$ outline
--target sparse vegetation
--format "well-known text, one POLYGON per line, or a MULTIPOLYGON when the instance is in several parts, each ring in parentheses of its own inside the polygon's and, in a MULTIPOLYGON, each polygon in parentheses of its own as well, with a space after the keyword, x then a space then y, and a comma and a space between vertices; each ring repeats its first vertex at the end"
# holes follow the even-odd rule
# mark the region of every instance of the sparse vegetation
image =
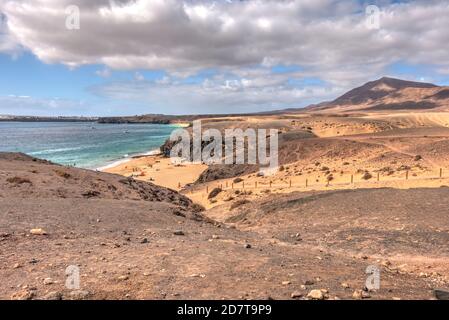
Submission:
POLYGON ((54 170, 55 173, 59 176, 65 179, 69 179, 71 176, 72 175, 64 171, 60 170, 54 170))
POLYGON ((201 205, 197 203, 193 203, 191 207, 192 211, 195 213, 201 212, 205 211, 205 210, 204 206, 201 205))
POLYGON ((6 180, 9 183, 18 185, 25 184, 32 184, 32 183, 29 179, 25 178, 20 178, 22 177, 14 176, 16 177, 11 177, 6 180))
POLYGON ((250 201, 246 199, 240 199, 242 200, 238 200, 231 204, 230 209, 231 210, 237 209, 236 208, 248 203, 250 203, 250 201))
POLYGON ((371 179, 373 177, 372 174, 367 171, 366 171, 362 177, 362 179, 367 180, 371 179))
POLYGON ((216 197, 216 196, 222 192, 222 189, 218 187, 216 188, 215 188, 209 193, 208 198, 208 199, 212 199, 216 197))
POLYGON ((394 174, 395 170, 390 167, 386 166, 388 167, 384 167, 379 170, 379 172, 385 173, 385 174, 389 176, 393 174, 394 174))

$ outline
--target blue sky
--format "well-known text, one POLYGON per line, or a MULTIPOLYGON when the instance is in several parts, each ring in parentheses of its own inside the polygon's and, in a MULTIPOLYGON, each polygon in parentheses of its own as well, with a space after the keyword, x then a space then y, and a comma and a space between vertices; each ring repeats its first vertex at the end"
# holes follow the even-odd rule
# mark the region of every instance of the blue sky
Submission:
POLYGON ((0 6, 0 114, 37 115, 75 115, 96 116, 145 114, 234 113, 298 107, 331 99, 365 82, 385 76, 449 85, 449 47, 448 22, 449 4, 444 1, 375 1, 380 10, 379 25, 373 28, 367 26, 366 5, 374 3, 365 1, 265 1, 229 2, 158 0, 139 0, 115 5, 105 0, 92 2, 63 0, 56 2, 52 0, 33 2, 5 0, 0 6), (80 29, 68 30, 64 23, 67 17, 66 9, 69 4, 77 4, 80 10, 80 29))

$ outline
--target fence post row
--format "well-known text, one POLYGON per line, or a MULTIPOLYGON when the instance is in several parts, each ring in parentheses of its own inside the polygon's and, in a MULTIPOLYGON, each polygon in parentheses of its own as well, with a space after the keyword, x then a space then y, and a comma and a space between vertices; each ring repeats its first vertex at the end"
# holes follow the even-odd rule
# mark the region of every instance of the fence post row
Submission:
MULTIPOLYGON (((442 179, 443 177, 443 168, 439 168, 439 178, 442 179)), ((410 170, 406 170, 405 175, 405 179, 409 181, 409 174, 410 170)), ((354 174, 351 174, 350 184, 354 184, 354 174)), ((305 178, 305 188, 309 187, 309 180, 305 178)), ((293 183, 291 178, 288 183, 289 183, 289 188, 293 188, 293 183)), ((381 181, 380 180, 380 173, 378 170, 377 175, 377 182, 381 181)), ((269 187, 272 188, 273 186, 273 181, 269 180, 269 187)), ((255 181, 254 184, 255 189, 259 188, 258 187, 258 181, 255 181)), ((226 180, 225 187, 227 188, 229 187, 229 183, 226 180)), ((209 191, 209 186, 206 186, 206 192, 208 195, 209 191)), ((245 187, 245 181, 243 181, 242 184, 243 190, 245 187)), ((218 186, 222 189, 223 189, 224 184, 223 183, 218 186)), ((231 183, 230 185, 233 190, 234 188, 234 183, 231 183)), ((181 182, 178 182, 178 188, 181 188, 181 182)), ((330 181, 327 181, 326 187, 330 185, 330 181)))

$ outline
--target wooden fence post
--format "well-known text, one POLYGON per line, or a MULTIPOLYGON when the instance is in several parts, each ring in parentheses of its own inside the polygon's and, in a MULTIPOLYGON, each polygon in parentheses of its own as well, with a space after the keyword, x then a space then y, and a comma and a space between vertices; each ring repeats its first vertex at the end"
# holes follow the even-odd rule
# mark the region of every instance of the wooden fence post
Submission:
POLYGON ((377 172, 377 180, 379 183, 380 179, 380 172, 377 172))
POLYGON ((351 184, 355 183, 354 182, 354 177, 352 173, 351 175, 351 184))
POLYGON ((408 180, 409 172, 409 170, 407 170, 406 173, 406 180, 408 180))
POLYGON ((270 188, 271 190, 272 185, 272 181, 271 180, 269 184, 270 188))
POLYGON ((292 186, 292 181, 290 179, 289 184, 290 189, 292 186))

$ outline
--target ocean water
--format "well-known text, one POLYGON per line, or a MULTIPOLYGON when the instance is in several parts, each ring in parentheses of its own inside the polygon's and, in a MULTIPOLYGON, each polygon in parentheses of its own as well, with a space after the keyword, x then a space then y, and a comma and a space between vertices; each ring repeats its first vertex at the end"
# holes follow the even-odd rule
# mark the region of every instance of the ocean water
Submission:
POLYGON ((48 160, 64 165, 73 165, 80 168, 95 169, 107 166, 118 161, 125 160, 131 156, 148 153, 157 149, 170 135, 172 131, 179 127, 175 125, 143 124, 106 124, 71 122, 0 122, 0 152, 22 152, 34 157, 48 160))

